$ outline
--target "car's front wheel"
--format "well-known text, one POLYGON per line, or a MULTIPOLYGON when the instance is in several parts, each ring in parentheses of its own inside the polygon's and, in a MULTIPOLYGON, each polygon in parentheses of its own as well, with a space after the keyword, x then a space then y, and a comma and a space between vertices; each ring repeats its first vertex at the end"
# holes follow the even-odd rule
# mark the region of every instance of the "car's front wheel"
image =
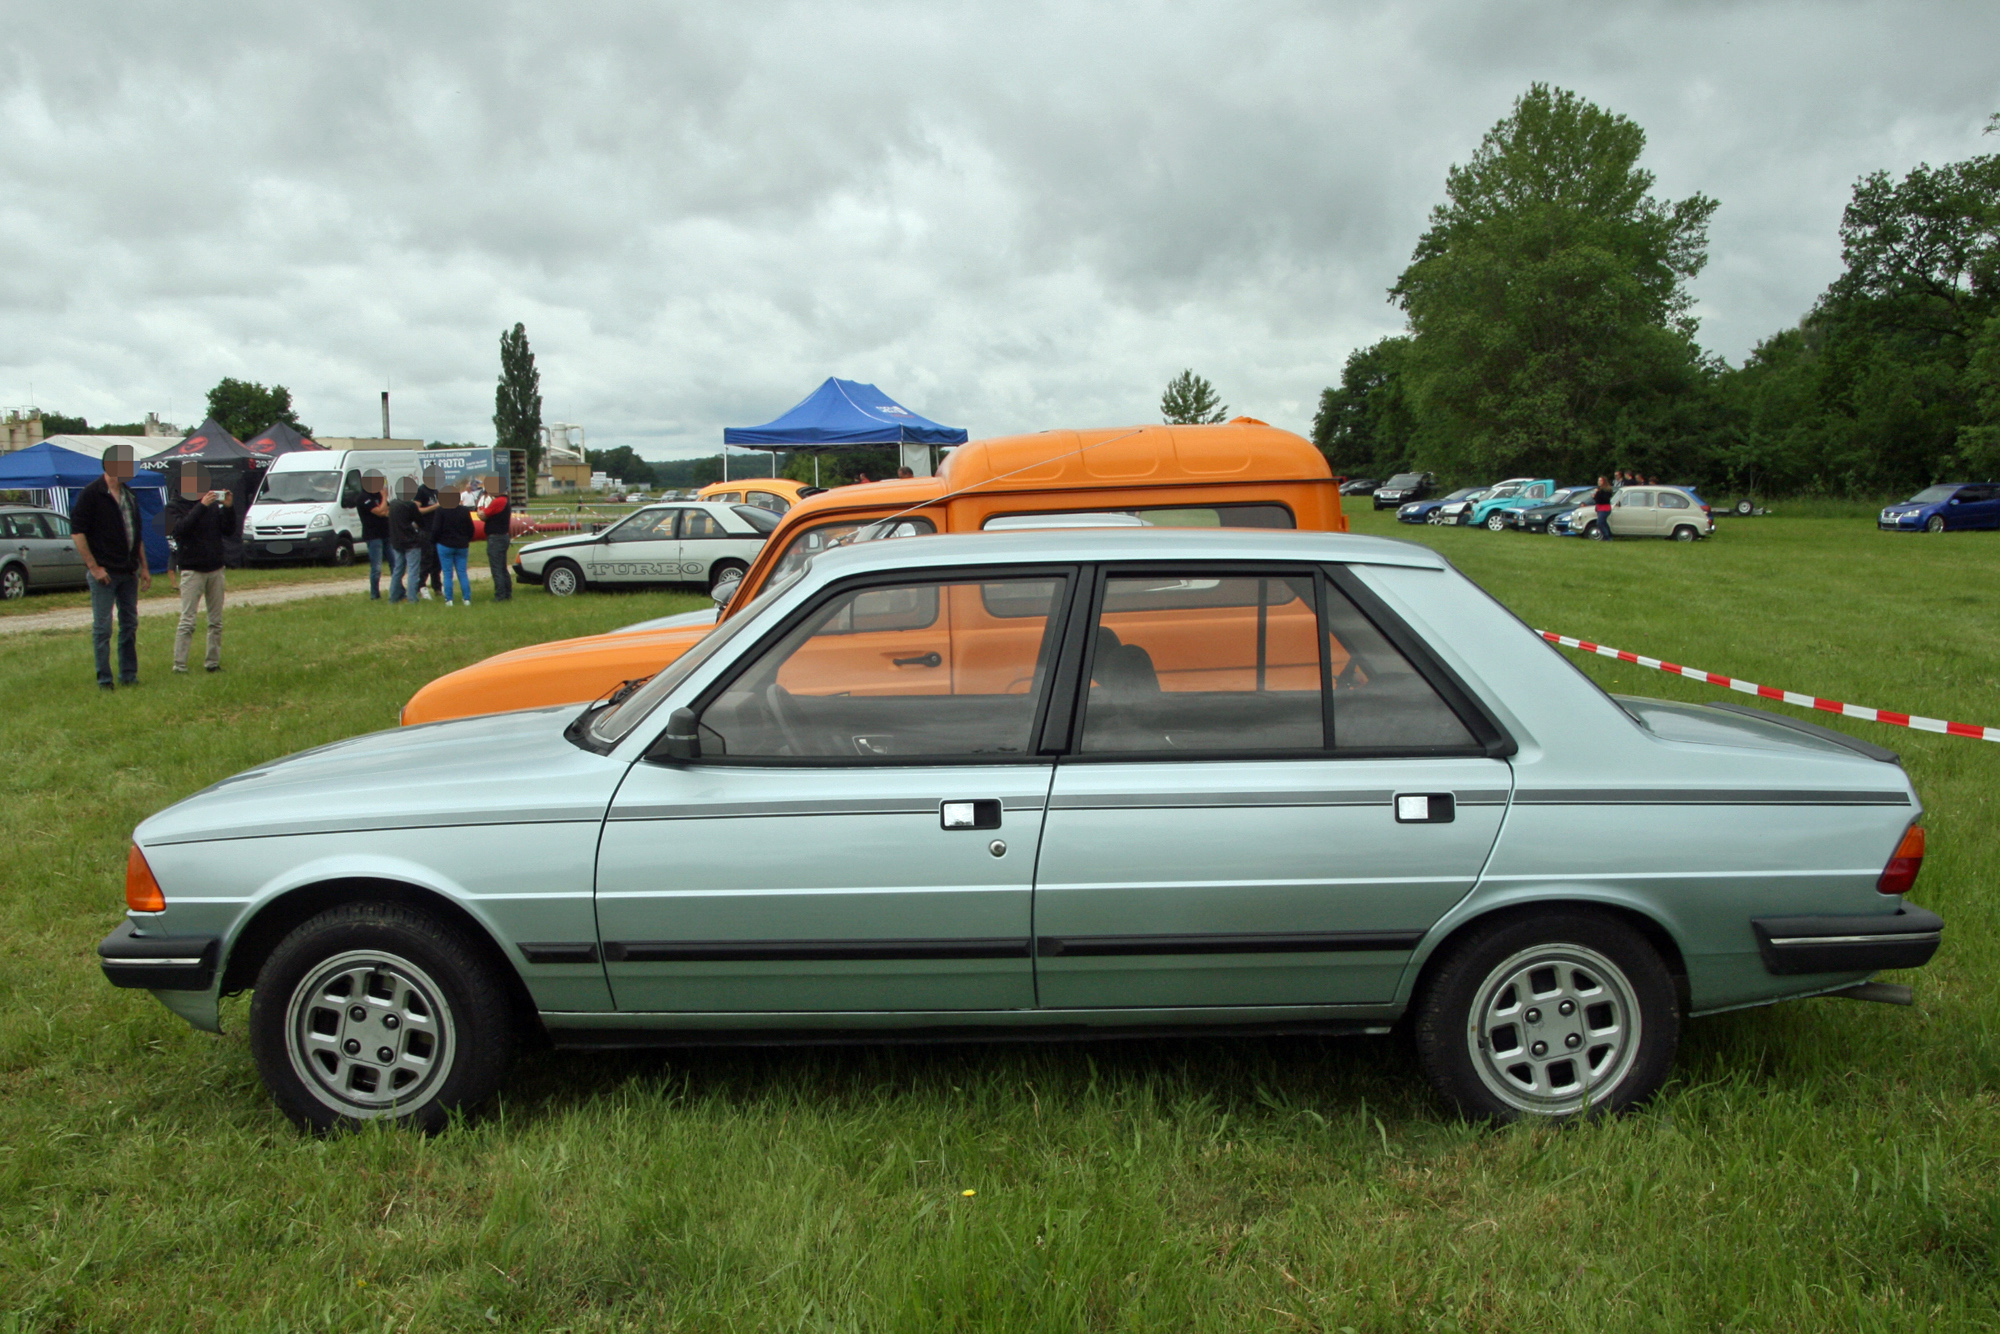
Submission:
POLYGON ((348 535, 342 534, 337 538, 331 560, 332 564, 337 567, 351 566, 355 560, 355 550, 352 538, 348 535))
POLYGON ((1678 1044, 1680 1017, 1673 981, 1657 951, 1634 929, 1608 916, 1573 908, 1500 921, 1456 942, 1434 969, 1412 1012, 1418 1058, 1435 1088, 1468 1116, 1497 1120, 1548 1119, 1624 1111, 1655 1094, 1669 1074, 1678 1044))
POLYGON ((1488 517, 1485 526, 1489 532, 1503 532, 1507 524, 1504 518, 1499 512, 1488 517))
POLYGON ((495 1091, 511 1059, 515 1037, 508 997, 484 953, 457 928, 419 911, 388 903, 349 903, 323 912, 293 930, 277 947, 258 973, 249 1019, 250 1045, 261 1075, 279 1108, 303 1128, 321 1132, 386 1118, 428 1132, 443 1128, 454 1111, 472 1111, 495 1091))
POLYGON ((1941 515, 1934 515, 1926 522, 1926 531, 1933 534, 1943 533, 1946 529, 1945 520, 1941 515))
POLYGON ((569 596, 584 590, 585 580, 581 570, 574 562, 564 559, 560 559, 550 563, 545 570, 543 583, 546 591, 554 596, 569 596))

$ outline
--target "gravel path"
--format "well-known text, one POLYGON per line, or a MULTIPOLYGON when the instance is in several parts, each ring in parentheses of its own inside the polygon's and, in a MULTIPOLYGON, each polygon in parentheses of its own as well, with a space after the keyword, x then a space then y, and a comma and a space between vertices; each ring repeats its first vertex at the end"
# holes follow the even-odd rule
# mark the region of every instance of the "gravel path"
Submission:
MULTIPOLYGON (((258 587, 241 591, 229 590, 225 598, 225 612, 239 607, 271 605, 311 598, 337 595, 364 596, 368 585, 365 574, 354 581, 328 581, 258 587)), ((0 635, 43 631, 88 630, 92 624, 91 609, 84 607, 0 617, 0 635)), ((181 608, 177 598, 141 600, 139 607, 140 617, 178 617, 181 608)), ((471 577, 476 583, 486 577, 483 570, 471 570, 471 577)), ((158 575, 155 583, 164 581, 166 576, 158 575)))

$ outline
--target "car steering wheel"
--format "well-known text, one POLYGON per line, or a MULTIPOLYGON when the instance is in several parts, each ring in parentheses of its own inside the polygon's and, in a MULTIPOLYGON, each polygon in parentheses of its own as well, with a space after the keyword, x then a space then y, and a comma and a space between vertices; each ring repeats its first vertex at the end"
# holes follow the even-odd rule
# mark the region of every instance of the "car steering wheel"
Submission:
POLYGON ((765 689, 765 701, 786 745, 794 756, 803 756, 808 753, 804 746, 805 724, 789 691, 774 682, 765 689))

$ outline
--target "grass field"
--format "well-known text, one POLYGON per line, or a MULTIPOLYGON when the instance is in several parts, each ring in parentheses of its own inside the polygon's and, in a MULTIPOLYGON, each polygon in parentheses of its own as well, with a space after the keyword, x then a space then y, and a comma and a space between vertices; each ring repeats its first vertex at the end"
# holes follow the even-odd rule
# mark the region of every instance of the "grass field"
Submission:
MULTIPOLYGON (((323 1142, 301 1139, 264 1100, 242 1038, 243 1001, 230 1003, 222 1039, 193 1032, 146 996, 103 984, 92 946, 118 919, 128 829, 159 806, 257 761, 379 726, 432 674, 514 644, 603 629, 697 603, 663 594, 553 600, 532 591, 460 612, 332 599, 232 613, 222 677, 171 678, 158 624, 142 627, 143 687, 99 696, 84 635, 27 635, 0 642, 6 766, 0 857, 0 1330, 940 1330, 1877 1330, 2000 1326, 2000 958, 1994 946, 2000 746, 1832 721, 1900 751, 1928 807, 1931 853, 1914 897, 1948 918, 1945 950, 1915 981, 1914 1011, 1822 999, 1691 1022, 1668 1090, 1646 1111, 1611 1123, 1490 1131, 1445 1117, 1394 1040, 1177 1041, 529 1057, 489 1118, 430 1140, 377 1130, 323 1142)), ((1600 544, 1469 530, 1400 530, 1440 548, 1533 625, 1756 680, 1905 711, 2000 724, 2000 535, 1881 536, 1861 517, 1727 520, 1713 542, 1600 544)), ((1582 665, 1611 689, 1695 699, 1741 698, 1593 658, 1582 665)))

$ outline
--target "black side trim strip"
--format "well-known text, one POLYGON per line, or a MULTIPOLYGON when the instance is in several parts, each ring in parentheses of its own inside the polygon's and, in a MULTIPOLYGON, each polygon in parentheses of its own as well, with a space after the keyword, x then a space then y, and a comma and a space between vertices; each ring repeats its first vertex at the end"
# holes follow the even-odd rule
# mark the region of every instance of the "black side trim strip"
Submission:
POLYGON ((603 947, 606 962, 751 962, 853 960, 979 959, 1029 958, 1030 942, 1024 938, 955 939, 672 941, 607 941, 603 947))
POLYGON ((1517 804, 1590 805, 1798 805, 1839 806, 1869 805, 1908 806, 1910 797, 1903 791, 1715 789, 1684 789, 1598 788, 1594 789, 1519 789, 1513 798, 1517 804))
POLYGON ((545 942, 531 943, 523 942, 518 946, 526 960, 532 964, 594 964, 598 962, 598 951, 595 942, 545 942))
POLYGON ((654 1029, 549 1029, 549 1036, 555 1047, 596 1049, 767 1046, 808 1046, 1068 1041, 1145 1038, 1224 1039, 1245 1036, 1284 1035, 1345 1036, 1384 1032, 1388 1021, 1322 1019, 1247 1023, 1127 1025, 1053 1024, 1007 1025, 1005 1021, 905 1028, 817 1029, 750 1029, 673 1028, 678 1016, 663 1012, 659 1017, 662 1027, 654 1029))
POLYGON ((1418 931, 1399 932, 1367 932, 1041 937, 1035 942, 1038 957, 1098 957, 1156 955, 1349 952, 1358 951, 1406 951, 1414 949, 1425 933, 1418 931))
POLYGON ((1896 913, 1868 915, 1826 915, 1757 919, 1751 922, 1766 969, 1776 976, 1921 967, 1940 948, 1944 919, 1922 908, 1907 905, 1896 913))
POLYGON ((1081 794, 1052 797, 1049 803, 1051 809, 1278 807, 1367 806, 1386 806, 1394 799, 1392 790, 1322 790, 1313 791, 1136 793, 1081 794))

